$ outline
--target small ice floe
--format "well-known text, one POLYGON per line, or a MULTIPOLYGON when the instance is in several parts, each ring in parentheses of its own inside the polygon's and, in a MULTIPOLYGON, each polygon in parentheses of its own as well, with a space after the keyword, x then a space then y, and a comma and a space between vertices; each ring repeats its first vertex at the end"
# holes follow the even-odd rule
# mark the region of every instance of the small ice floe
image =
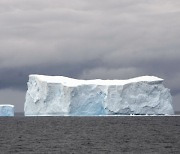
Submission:
POLYGON ((6 104, 0 104, 0 116, 14 116, 14 105, 6 104))

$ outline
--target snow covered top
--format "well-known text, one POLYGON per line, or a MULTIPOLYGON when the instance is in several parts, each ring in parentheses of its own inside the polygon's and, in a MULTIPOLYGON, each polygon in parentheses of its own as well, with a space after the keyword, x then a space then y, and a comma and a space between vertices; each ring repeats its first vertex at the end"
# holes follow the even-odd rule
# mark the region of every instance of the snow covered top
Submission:
POLYGON ((1 107, 5 106, 14 107, 14 105, 8 104, 0 104, 0 108, 1 107))
POLYGON ((66 86, 75 87, 73 86, 83 85, 87 85, 91 84, 96 85, 123 85, 134 82, 162 82, 163 80, 163 79, 153 76, 143 76, 130 79, 124 80, 103 80, 99 79, 89 80, 80 80, 66 77, 62 76, 50 76, 42 75, 32 74, 34 75, 29 75, 30 78, 36 78, 41 81, 43 82, 52 83, 60 83, 66 86))

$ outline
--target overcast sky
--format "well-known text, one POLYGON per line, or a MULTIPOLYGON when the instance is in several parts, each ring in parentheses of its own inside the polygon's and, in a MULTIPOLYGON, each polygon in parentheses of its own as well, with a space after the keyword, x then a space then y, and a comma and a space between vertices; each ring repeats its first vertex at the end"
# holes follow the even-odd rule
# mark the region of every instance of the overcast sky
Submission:
POLYGON ((144 75, 152 75, 160 77, 164 79, 165 86, 169 88, 173 97, 173 104, 175 111, 180 110, 180 15, 180 0, 99 0, 0 0, 0 104, 14 104, 17 112, 23 111, 28 78, 28 74, 35 74, 60 75, 77 78, 86 79, 100 78, 105 79, 124 79, 144 75))

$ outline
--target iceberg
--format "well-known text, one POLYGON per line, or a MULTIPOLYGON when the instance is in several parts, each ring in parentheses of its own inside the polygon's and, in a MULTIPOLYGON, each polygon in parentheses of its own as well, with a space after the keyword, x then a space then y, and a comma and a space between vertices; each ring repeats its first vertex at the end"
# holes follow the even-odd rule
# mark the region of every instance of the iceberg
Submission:
POLYGON ((26 99, 24 107, 25 116, 88 116, 111 115, 171 115, 175 113, 172 106, 172 98, 169 89, 165 88, 163 84, 163 79, 153 76, 144 76, 130 79, 126 80, 103 80, 99 79, 91 80, 81 80, 60 76, 51 76, 39 75, 33 74, 35 75, 29 75, 28 88, 26 95, 26 99))
POLYGON ((0 104, 0 116, 14 116, 14 105, 6 104, 0 104))

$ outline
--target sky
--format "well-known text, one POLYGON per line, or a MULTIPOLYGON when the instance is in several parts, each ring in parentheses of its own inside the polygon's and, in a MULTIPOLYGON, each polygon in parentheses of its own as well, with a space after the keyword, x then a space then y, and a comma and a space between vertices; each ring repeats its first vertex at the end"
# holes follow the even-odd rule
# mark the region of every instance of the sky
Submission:
POLYGON ((178 0, 121 0, 31 0, 0 0, 0 104, 15 104, 15 112, 23 112, 28 78, 29 73, 30 74, 61 75, 81 79, 93 79, 97 78, 108 79, 125 79, 145 75, 151 75, 163 78, 165 87, 169 88, 173 97, 173 106, 176 111, 180 111, 180 1, 178 0))

